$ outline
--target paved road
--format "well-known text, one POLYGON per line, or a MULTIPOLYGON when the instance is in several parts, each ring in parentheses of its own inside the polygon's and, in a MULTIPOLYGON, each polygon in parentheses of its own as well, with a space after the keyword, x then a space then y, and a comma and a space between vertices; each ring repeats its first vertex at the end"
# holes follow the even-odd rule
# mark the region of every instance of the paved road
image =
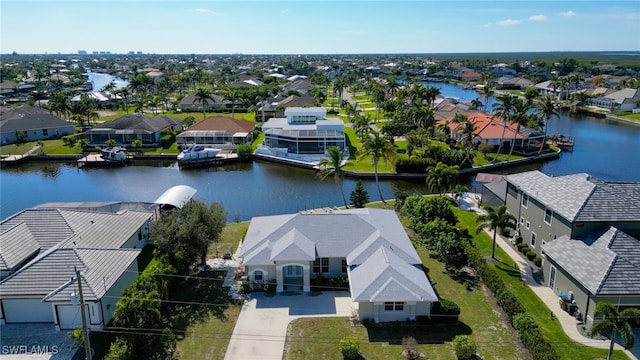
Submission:
POLYGON ((293 319, 305 317, 350 316, 355 305, 351 300, 348 292, 325 292, 320 295, 313 296, 306 294, 300 294, 288 296, 284 295, 278 295, 271 297, 266 297, 262 294, 256 294, 246 301, 239 316, 227 349, 225 360, 282 360, 288 325, 293 319))

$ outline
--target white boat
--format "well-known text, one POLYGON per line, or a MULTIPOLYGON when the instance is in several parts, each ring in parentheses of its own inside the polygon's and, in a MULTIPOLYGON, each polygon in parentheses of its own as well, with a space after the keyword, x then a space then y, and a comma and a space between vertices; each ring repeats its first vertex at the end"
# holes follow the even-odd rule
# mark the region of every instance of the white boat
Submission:
POLYGON ((215 159, 217 155, 222 149, 206 148, 200 145, 193 145, 177 155, 177 160, 182 163, 197 162, 204 162, 210 160, 215 159))
POLYGON ((101 156, 105 161, 110 162, 125 162, 127 157, 126 148, 117 146, 109 148, 103 149, 101 151, 101 156))

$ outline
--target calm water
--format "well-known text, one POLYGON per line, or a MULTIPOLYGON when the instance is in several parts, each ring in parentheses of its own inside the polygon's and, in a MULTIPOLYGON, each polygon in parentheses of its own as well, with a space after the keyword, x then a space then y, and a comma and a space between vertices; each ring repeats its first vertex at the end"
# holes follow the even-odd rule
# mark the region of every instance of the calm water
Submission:
POLYGON ((106 85, 110 82, 113 81, 116 89, 120 89, 126 87, 129 83, 127 80, 115 77, 109 74, 101 73, 95 73, 87 70, 88 79, 93 83, 92 91, 99 91, 106 85))
MULTIPOLYGON (((0 173, 0 218, 5 218, 25 208, 46 202, 61 201, 153 201, 169 187, 181 184, 189 185, 197 189, 196 198, 223 203, 230 221, 237 219, 246 220, 256 215, 268 215, 288 213, 311 208, 343 205, 338 186, 330 178, 320 182, 313 171, 263 162, 222 167, 206 169, 179 170, 175 164, 150 163, 145 166, 131 166, 113 169, 76 169, 75 164, 53 163, 28 163, 16 168, 4 168, 0 173)), ((557 132, 577 138, 574 152, 564 152, 559 160, 507 170, 513 172, 537 169, 549 175, 562 175, 585 172, 605 180, 640 182, 640 127, 615 123, 604 119, 564 116, 554 120, 549 126, 549 133, 557 132)), ((429 192, 423 181, 380 181, 384 198, 393 198, 396 190, 423 193, 429 192)), ((439 83, 425 83, 431 85, 441 87, 443 95, 457 97, 462 101, 468 101, 478 96, 475 91, 463 89, 451 84, 439 83)), ((372 201, 379 199, 374 181, 364 181, 372 201)), ((344 190, 347 197, 355 187, 355 181, 347 178, 344 182, 344 190)), ((479 191, 478 185, 469 180, 473 191, 479 191)))

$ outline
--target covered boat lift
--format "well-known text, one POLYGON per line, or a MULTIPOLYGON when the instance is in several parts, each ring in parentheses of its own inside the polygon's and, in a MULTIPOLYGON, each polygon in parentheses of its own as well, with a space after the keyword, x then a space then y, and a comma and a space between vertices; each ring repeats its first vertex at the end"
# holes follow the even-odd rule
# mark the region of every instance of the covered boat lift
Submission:
POLYGON ((192 198, 197 191, 196 189, 186 185, 178 185, 168 189, 153 202, 157 204, 163 209, 176 208, 180 208, 192 198))

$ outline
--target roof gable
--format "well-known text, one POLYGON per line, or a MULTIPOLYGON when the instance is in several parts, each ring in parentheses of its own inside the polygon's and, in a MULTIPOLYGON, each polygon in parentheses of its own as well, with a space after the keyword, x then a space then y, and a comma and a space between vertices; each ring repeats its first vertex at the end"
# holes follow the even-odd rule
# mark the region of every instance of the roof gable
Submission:
POLYGON ((316 258, 315 245, 310 239, 296 229, 293 229, 275 242, 272 247, 270 261, 296 260, 312 261, 316 258))
POLYGON ((40 245, 31 233, 26 223, 20 223, 9 230, 0 233, 0 270, 5 271, 13 270, 16 267, 40 251, 40 245))

